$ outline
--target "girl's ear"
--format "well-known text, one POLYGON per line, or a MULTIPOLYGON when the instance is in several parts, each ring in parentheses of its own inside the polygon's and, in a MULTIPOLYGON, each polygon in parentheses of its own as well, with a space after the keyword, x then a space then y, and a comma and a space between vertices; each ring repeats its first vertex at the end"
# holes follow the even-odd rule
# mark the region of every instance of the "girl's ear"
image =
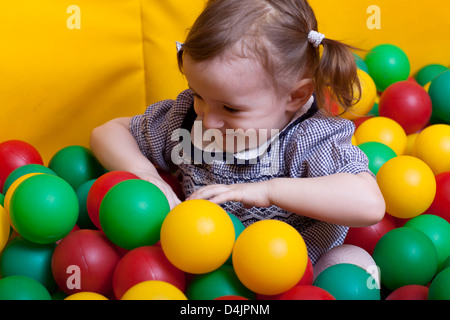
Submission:
POLYGON ((289 96, 288 107, 288 111, 295 112, 299 110, 309 99, 314 91, 314 84, 312 79, 307 78, 299 81, 294 87, 289 96))

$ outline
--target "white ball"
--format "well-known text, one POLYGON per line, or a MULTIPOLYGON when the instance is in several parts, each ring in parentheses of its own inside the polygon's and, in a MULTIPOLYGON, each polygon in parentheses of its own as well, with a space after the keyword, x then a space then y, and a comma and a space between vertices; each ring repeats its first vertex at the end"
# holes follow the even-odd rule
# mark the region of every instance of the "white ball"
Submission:
POLYGON ((320 273, 327 268, 334 265, 342 263, 347 263, 356 265, 362 268, 372 275, 377 283, 378 286, 380 286, 380 276, 379 269, 371 255, 365 250, 357 246, 348 244, 342 244, 344 245, 337 246, 331 249, 327 252, 318 260, 314 266, 314 281, 320 273))

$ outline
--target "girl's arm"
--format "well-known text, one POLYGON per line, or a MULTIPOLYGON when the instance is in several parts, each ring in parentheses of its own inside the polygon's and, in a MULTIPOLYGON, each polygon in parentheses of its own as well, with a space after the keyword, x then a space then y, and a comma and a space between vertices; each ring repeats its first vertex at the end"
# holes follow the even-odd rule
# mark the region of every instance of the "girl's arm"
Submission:
POLYGON ((273 205, 297 214, 332 223, 352 227, 360 227, 372 225, 381 220, 385 213, 385 202, 376 182, 370 174, 364 172, 358 174, 340 173, 322 177, 312 178, 276 178, 265 182, 207 186, 198 190, 187 199, 199 198, 208 199, 216 203, 220 203, 228 201, 235 201, 242 202, 245 207, 265 207, 273 205))
POLYGON ((118 118, 108 122, 101 126, 94 129, 91 135, 90 143, 90 147, 96 157, 105 168, 109 170, 121 170, 133 173, 140 178, 148 181, 154 184, 162 190, 168 199, 171 209, 177 204, 181 202, 171 188, 159 175, 155 167, 141 152, 136 142, 129 129, 129 125, 131 118, 118 118))

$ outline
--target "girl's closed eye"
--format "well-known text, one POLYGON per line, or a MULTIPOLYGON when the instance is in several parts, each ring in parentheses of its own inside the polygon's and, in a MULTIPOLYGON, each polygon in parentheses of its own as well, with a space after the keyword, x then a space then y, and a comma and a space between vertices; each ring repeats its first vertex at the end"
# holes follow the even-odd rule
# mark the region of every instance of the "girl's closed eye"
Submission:
POLYGON ((235 109, 226 105, 223 105, 223 108, 226 112, 231 113, 237 113, 241 111, 236 109, 235 109))

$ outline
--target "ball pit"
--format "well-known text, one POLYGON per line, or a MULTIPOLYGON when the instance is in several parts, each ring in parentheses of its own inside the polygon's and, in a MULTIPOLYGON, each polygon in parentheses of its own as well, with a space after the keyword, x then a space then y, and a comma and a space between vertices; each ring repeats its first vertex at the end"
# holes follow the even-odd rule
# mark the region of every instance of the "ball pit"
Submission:
POLYGON ((185 294, 172 284, 163 281, 153 280, 138 283, 132 287, 122 296, 121 300, 187 300, 185 294))
POLYGON ((435 176, 436 180, 436 194, 434 199, 432 203, 425 213, 432 214, 439 216, 443 218, 450 223, 450 171, 448 172, 444 172, 439 174, 435 176))
POLYGON ((25 276, 17 275, 13 275, 0 279, 0 300, 51 300, 51 297, 47 289, 39 282, 31 278, 25 276))
POLYGON ((445 121, 450 122, 450 70, 446 70, 438 75, 431 81, 428 92, 432 101, 433 107, 433 113, 436 117, 445 121))

